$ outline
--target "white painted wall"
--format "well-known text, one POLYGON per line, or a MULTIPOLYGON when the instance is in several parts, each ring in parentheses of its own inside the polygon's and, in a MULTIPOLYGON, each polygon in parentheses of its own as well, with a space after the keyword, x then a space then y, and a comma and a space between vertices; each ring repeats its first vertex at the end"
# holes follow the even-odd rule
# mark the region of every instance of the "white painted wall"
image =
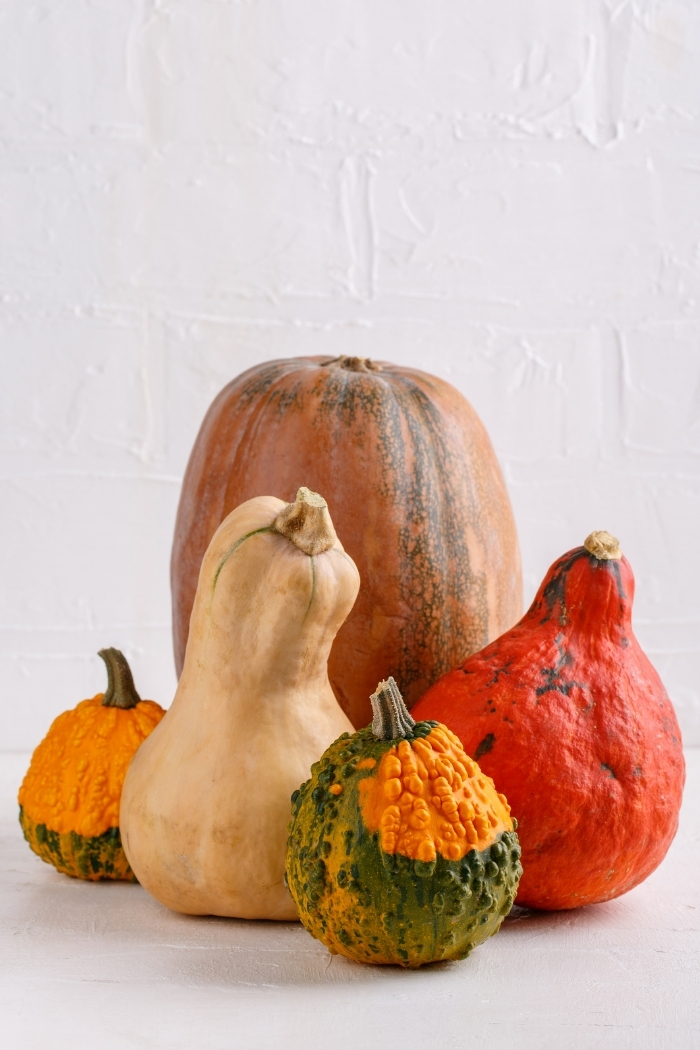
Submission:
POLYGON ((489 428, 509 483, 521 537, 528 600, 551 560, 599 527, 617 533, 637 573, 636 629, 674 698, 688 742, 700 743, 700 18, 697 0, 256 0, 7 0, 0 8, 0 537, 0 748, 29 748, 39 741, 53 716, 104 685, 98 647, 117 644, 131 657, 141 694, 169 704, 175 684, 170 645, 168 558, 180 479, 202 415, 215 392, 239 371, 265 358, 310 353, 369 355, 421 367, 451 380, 470 398, 489 428))

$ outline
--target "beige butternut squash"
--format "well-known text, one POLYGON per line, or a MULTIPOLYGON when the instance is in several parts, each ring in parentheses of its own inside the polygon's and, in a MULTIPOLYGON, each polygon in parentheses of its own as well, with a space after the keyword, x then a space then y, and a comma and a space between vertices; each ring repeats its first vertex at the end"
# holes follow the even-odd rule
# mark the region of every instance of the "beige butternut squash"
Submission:
POLYGON ((120 821, 124 850, 137 877, 149 892, 168 907, 184 913, 285 920, 297 918, 296 908, 283 880, 291 795, 332 741, 353 728, 336 701, 328 679, 327 660, 334 637, 352 607, 359 588, 359 573, 337 538, 324 499, 302 487, 291 505, 269 496, 251 499, 229 514, 214 535, 202 563, 182 675, 170 710, 133 759, 123 787, 120 821))

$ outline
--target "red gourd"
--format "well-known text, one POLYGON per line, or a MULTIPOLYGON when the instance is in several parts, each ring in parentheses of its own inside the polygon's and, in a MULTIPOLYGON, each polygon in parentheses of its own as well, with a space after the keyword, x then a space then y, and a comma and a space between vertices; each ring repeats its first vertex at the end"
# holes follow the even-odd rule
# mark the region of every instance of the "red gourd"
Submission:
POLYGON ((684 762, 679 727, 664 685, 633 635, 631 619, 635 577, 616 540, 606 532, 597 532, 552 565, 530 608, 517 625, 441 679, 420 700, 412 712, 414 719, 446 721, 461 739, 466 750, 507 797, 517 820, 524 870, 516 903, 540 909, 566 909, 619 897, 646 878, 661 862, 676 832, 684 779, 684 762))

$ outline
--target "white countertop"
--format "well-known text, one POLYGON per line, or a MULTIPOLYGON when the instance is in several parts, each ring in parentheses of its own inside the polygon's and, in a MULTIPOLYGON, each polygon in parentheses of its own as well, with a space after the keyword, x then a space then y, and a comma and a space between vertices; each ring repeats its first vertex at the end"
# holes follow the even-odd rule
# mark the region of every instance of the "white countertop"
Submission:
POLYGON ((619 900, 567 913, 519 913, 505 921, 501 932, 464 961, 410 971, 357 965, 331 955, 298 925, 183 917, 161 907, 137 884, 83 883, 58 874, 31 853, 16 820, 16 792, 30 756, 0 755, 0 1028, 3 1046, 11 1050, 82 1048, 174 1048, 212 1050, 407 1048, 417 1046, 457 1050, 478 1045, 493 1050, 573 1050, 579 1048, 698 1050, 700 1038, 700 749, 687 752, 688 780, 679 833, 664 863, 645 883, 619 900))

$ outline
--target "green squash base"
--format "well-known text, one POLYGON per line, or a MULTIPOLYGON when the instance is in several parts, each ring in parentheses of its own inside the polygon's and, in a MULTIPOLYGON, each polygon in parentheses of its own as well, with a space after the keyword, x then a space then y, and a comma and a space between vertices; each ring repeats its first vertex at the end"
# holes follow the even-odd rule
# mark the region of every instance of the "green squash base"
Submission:
POLYGON ((59 833, 50 829, 44 824, 37 824, 20 808, 19 819, 26 839, 33 851, 43 860, 52 865, 60 872, 76 878, 93 881, 110 880, 137 881, 123 850, 119 828, 114 827, 95 837, 84 837, 74 832, 59 833))
POLYGON ((312 768, 312 777, 294 795, 285 877, 304 927, 333 952, 363 963, 395 964, 412 969, 428 963, 466 958, 473 948, 497 932, 512 906, 522 871, 516 831, 505 831, 481 853, 474 849, 458 862, 439 857, 430 864, 382 851, 378 833, 365 829, 360 812, 359 782, 374 771, 356 771, 348 761, 357 756, 379 758, 391 743, 374 741, 368 729, 338 740, 312 768), (344 785, 339 797, 327 790, 339 777, 344 785))

